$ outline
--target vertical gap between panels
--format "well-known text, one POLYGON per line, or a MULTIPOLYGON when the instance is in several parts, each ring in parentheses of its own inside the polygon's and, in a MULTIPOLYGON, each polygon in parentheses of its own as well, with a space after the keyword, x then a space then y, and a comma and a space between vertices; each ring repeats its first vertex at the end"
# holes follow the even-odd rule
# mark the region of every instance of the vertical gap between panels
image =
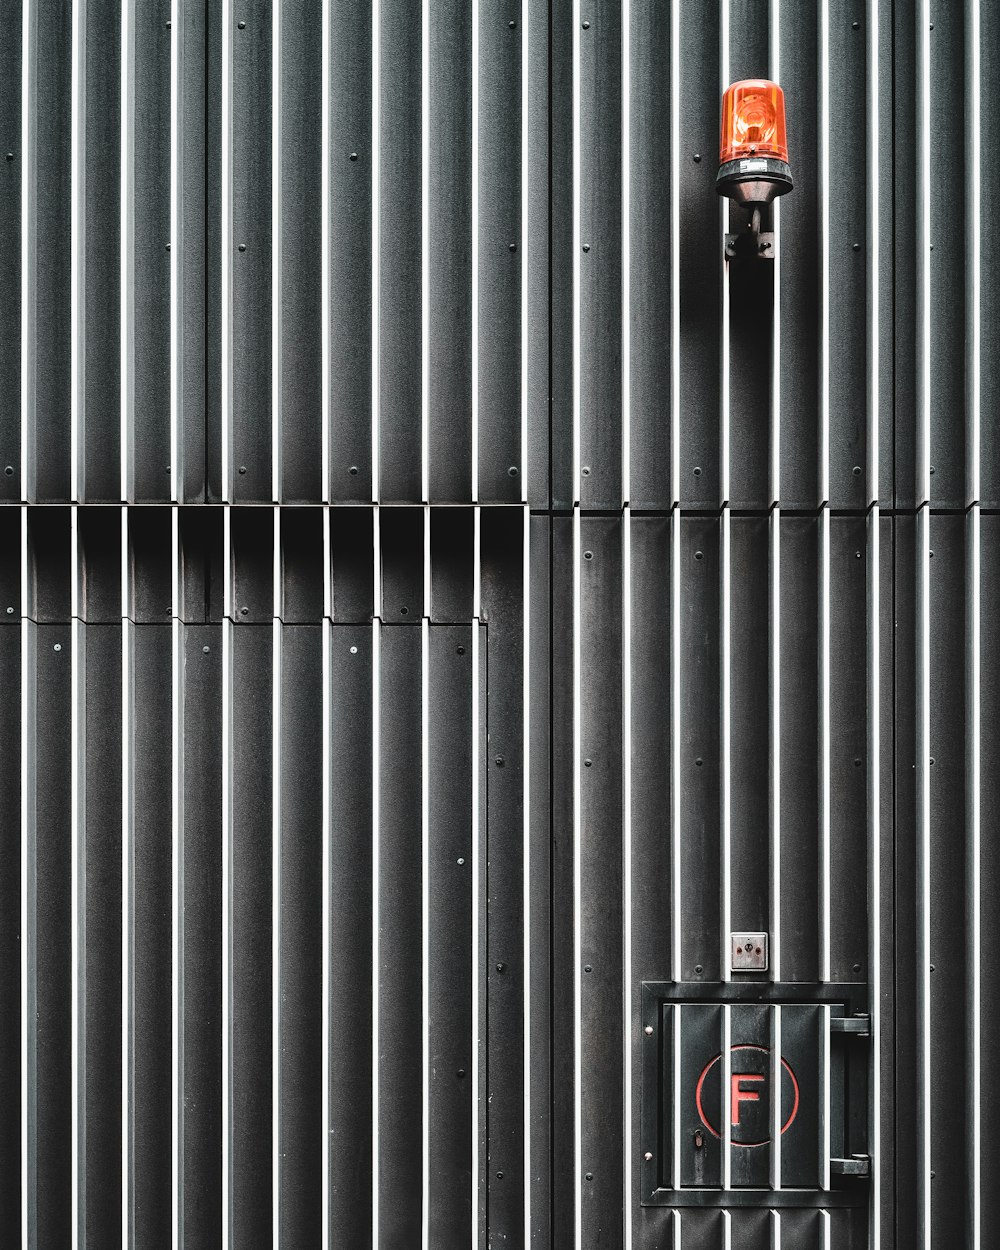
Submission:
POLYGON ((20 747, 20 933, 20 1031, 21 1231, 21 1250, 29 1250, 29 1229, 33 1229, 34 1203, 30 1182, 33 1169, 32 1108, 28 1101, 32 1094, 31 1030, 30 1015, 34 999, 29 980, 32 973, 31 958, 33 915, 29 906, 30 872, 29 860, 32 852, 32 829, 34 810, 32 795, 34 751, 31 739, 34 732, 33 698, 34 642, 29 599, 29 551, 27 527, 27 507, 21 507, 21 600, 20 747))
POLYGON ((221 481, 223 500, 228 502, 231 496, 232 378, 232 283, 231 260, 232 238, 232 126, 231 105, 232 83, 232 0, 223 0, 221 7, 222 27, 221 106, 222 135, 221 150, 221 322, 221 481))
MULTIPOLYGON (((380 1246, 379 1209, 380 1187, 378 1183, 380 1147, 379 1116, 380 1083, 379 1076, 380 1020, 379 1014, 380 948, 379 934, 380 918, 380 897, 379 886, 380 864, 380 620, 377 611, 372 620, 372 910, 372 1172, 374 1183, 372 1193, 372 1248, 380 1246)), ((377 524, 374 535, 377 543, 379 537, 377 524)))
POLYGON ((981 874, 981 700, 981 523, 979 504, 972 508, 969 521, 970 532, 969 555, 969 607, 968 738, 971 743, 969 820, 970 828, 971 959, 972 991, 971 1016, 971 1067, 970 1100, 972 1129, 971 1154, 972 1245, 978 1249, 982 1242, 981 1214, 982 1144, 982 1066, 981 1043, 982 1009, 981 874))
POLYGON ((631 630, 632 608, 631 583, 631 511, 626 503, 624 518, 623 584, 622 588, 623 610, 623 705, 622 728, 623 752, 623 821, 624 843, 623 897, 624 911, 624 936, 622 1045, 624 1080, 624 1176, 623 1209, 625 1216, 625 1245, 632 1245, 632 1183, 633 1171, 632 1096, 633 1086, 631 1053, 633 992, 632 959, 632 788, 632 659, 631 630))
POLYGON ((530 662, 531 634, 530 596, 531 578, 530 553, 530 513, 526 506, 522 511, 522 596, 523 606, 522 729, 523 751, 522 786, 522 893, 523 917, 523 1077, 524 1213, 524 1243, 526 1248, 531 1247, 532 1215, 532 1168, 531 1031, 531 982, 532 954, 531 931, 531 858, 530 789, 532 776, 531 765, 531 666, 530 662))
POLYGON ((372 0, 372 112, 371 125, 372 175, 371 308, 372 312, 371 343, 372 370, 371 379, 371 488, 373 501, 379 500, 380 411, 380 334, 381 208, 380 185, 381 129, 381 0, 372 0))
MULTIPOLYGON (((426 599, 421 624, 421 849, 421 1013, 421 1131, 422 1151, 421 1174, 421 1250, 432 1250, 430 1239, 430 1154, 431 1150, 430 1117, 431 1052, 430 1045, 430 847, 430 757, 429 604, 426 599)), ((424 514, 428 522, 424 531, 429 532, 429 508, 424 508, 424 514)))
POLYGON ((821 1172, 821 1188, 825 1191, 829 1191, 831 1186, 831 1168, 830 1163, 831 1151, 832 1107, 831 1074, 831 1035, 830 1028, 831 1010, 829 1004, 824 1004, 821 1008, 822 1089, 821 1172))
MULTIPOLYGON (((730 304, 728 262, 724 259, 720 263, 721 319, 720 367, 721 371, 720 402, 721 442, 720 465, 721 499, 723 507, 727 507, 730 495, 730 304)), ((730 70, 730 0, 722 0, 720 7, 720 97, 728 85, 730 70)), ((724 241, 727 228, 729 209, 728 201, 720 196, 719 203, 719 253, 724 257, 724 241)))
POLYGON ((820 812, 820 980, 825 982, 830 980, 831 878, 831 767, 830 758, 831 738, 830 605, 830 511, 828 503, 824 502, 821 509, 820 550, 820 591, 821 613, 820 648, 820 741, 821 745, 820 812))
POLYGON ((770 839, 771 873, 771 980, 781 982, 782 952, 781 909, 782 826, 781 817, 781 547, 781 507, 776 504, 770 513, 770 629, 771 633, 770 678, 770 695, 771 821, 770 839))
POLYGON ((820 349, 820 502, 825 507, 830 497, 829 473, 830 413, 830 176, 829 168, 830 140, 829 0, 820 0, 819 25, 820 52, 819 111, 819 177, 820 349))
POLYGON ((232 909, 232 672, 232 578, 231 509, 227 505, 223 512, 223 569, 224 605, 222 628, 222 822, 223 843, 222 864, 222 1090, 222 1166, 221 1171, 222 1247, 228 1250, 231 1244, 232 1084, 231 1058, 232 1008, 232 948, 231 931, 232 909))
POLYGON ((723 981, 731 981, 730 941, 732 926, 731 901, 731 872, 732 866, 731 843, 731 555, 730 510, 727 504, 723 509, 721 538, 722 558, 721 585, 721 711, 722 729, 721 854, 720 858, 722 931, 719 937, 723 981))
POLYGON ((580 433, 581 296, 580 286, 581 276, 581 86, 580 45, 581 0, 573 0, 572 105, 573 144, 572 149, 573 223, 573 282, 572 286, 573 312, 572 394, 573 479, 571 491, 571 502, 579 500, 581 462, 580 433))
POLYGON ((582 747, 581 730, 581 577, 580 573, 581 547, 581 515, 577 506, 573 518, 573 827, 573 876, 574 952, 573 984, 574 988, 574 1145, 575 1159, 574 1192, 575 1250, 582 1250, 582 996, 581 972, 582 950, 582 891, 581 868, 582 832, 580 751, 582 747))
MULTIPOLYGON (((330 1095, 331 963, 331 878, 332 868, 331 805, 331 754, 332 748, 331 719, 333 711, 332 692, 332 627, 329 615, 325 612, 322 624, 322 869, 322 911, 321 1066, 321 1128, 322 1132, 321 1155, 321 1246, 327 1248, 330 1244, 330 1147, 331 1121, 330 1095)), ((328 580, 329 560, 325 564, 325 580, 328 580)))
POLYGON ((682 975, 682 890, 681 857, 682 834, 681 825, 681 772, 680 759, 681 737, 681 591, 680 577, 681 523, 680 504, 674 504, 670 520, 671 547, 670 568, 670 649, 671 733, 670 737, 671 765, 671 834, 670 861, 671 883, 671 980, 680 982, 682 975))
POLYGON ((73 506, 70 512, 71 542, 70 569, 71 587, 70 638, 71 728, 71 811, 70 834, 71 920, 70 924, 71 1016, 71 1237, 74 1245, 79 1244, 81 1227, 85 1228, 85 1218, 81 1221, 81 1207, 85 1202, 86 1082, 81 1083, 81 1055, 85 1055, 85 1042, 81 1035, 85 1020, 84 998, 86 991, 83 957, 85 937, 85 876, 81 877, 85 831, 82 827, 83 808, 81 801, 85 776, 81 771, 81 751, 85 750, 85 726, 81 724, 82 690, 85 644, 80 621, 80 580, 83 574, 78 508, 73 506))
MULTIPOLYGON (((30 230, 31 216, 34 206, 35 159, 32 142, 31 109, 33 82, 31 48, 32 17, 34 0, 23 0, 22 8, 21 87, 21 118, 22 180, 20 226, 20 316, 20 496, 26 501, 34 491, 29 491, 29 424, 33 389, 32 374, 34 356, 33 339, 34 320, 30 305, 32 290, 30 230)), ((26 1205, 22 1202, 22 1222, 26 1217, 26 1205)), ((22 612, 27 613, 27 600, 23 599, 22 612)), ((26 1242, 27 1226, 23 1223, 23 1234, 26 1242)), ((26 523, 22 513, 22 526, 26 523)))
MULTIPOLYGON (((732 1081, 732 1009, 728 1003, 722 1007, 723 1016, 722 1075, 723 1085, 721 1103, 722 1135, 722 1159, 723 1189, 728 1190, 732 1188, 731 1113, 732 1081)), ((728 967, 728 957, 724 966, 728 967)))
POLYGON ((184 884, 183 823, 183 750, 184 736, 183 679, 184 667, 180 588, 179 510, 175 505, 171 510, 171 775, 171 829, 172 851, 171 880, 171 955, 172 973, 171 996, 171 1171, 171 1250, 178 1250, 182 1243, 182 1233, 183 1085, 182 1021, 184 884))
MULTIPOLYGON (((180 419, 182 403, 181 376, 181 247, 180 146, 182 141, 181 90, 182 18, 180 0, 171 0, 171 33, 170 184, 170 469, 170 498, 177 502, 182 496, 184 489, 180 419)), ((123 337, 127 330, 123 321, 121 331, 123 337)))
MULTIPOLYGON (((480 787, 481 766, 480 733, 480 628, 477 593, 472 622, 471 648, 472 662, 472 743, 471 854, 472 904, 471 930, 472 980, 471 1010, 472 1014, 471 1080, 471 1214, 470 1247, 479 1246, 480 1146, 479 1142, 480 1038, 480 787)), ((479 508, 475 512, 475 525, 473 558, 477 570, 479 562, 479 508)))
POLYGON ((528 287, 530 176, 530 125, 532 120, 530 106, 530 21, 529 0, 520 0, 521 52, 521 208, 520 237, 521 263, 520 268, 521 290, 520 361, 521 376, 520 449, 521 502, 526 504, 529 499, 529 471, 528 415, 529 387, 528 383, 530 326, 528 287))
MULTIPOLYGON (((868 547, 869 565, 869 650, 870 660, 868 680, 869 754, 868 766, 869 886, 869 1009, 871 1020, 871 1081, 874 1094, 869 1101, 872 1186, 870 1239, 873 1250, 879 1250, 881 1243, 881 952, 882 915, 881 902, 881 719, 880 512, 877 485, 874 491, 875 501, 869 515, 868 547)), ((878 334, 877 319, 872 330, 874 335, 878 334)), ((877 387, 877 372, 872 379, 877 387)))
MULTIPOLYGON (((120 383, 119 418, 120 440, 119 455, 120 497, 123 502, 129 498, 129 464, 132 382, 131 351, 132 329, 131 306, 132 301, 130 224, 131 220, 131 195, 133 151, 131 73, 132 51, 131 30, 132 0, 122 0, 121 11, 120 128, 120 244, 119 253, 120 383)), ((172 237, 172 259, 176 256, 178 242, 172 237)), ((172 277, 173 298, 176 302, 176 284, 172 277)), ((172 471, 176 461, 176 452, 172 457, 172 471)), ((176 26, 180 20, 175 13, 173 20, 176 26)), ((175 146, 173 135, 171 148, 172 154, 175 146)), ((175 484, 172 497, 177 497, 175 484)), ((176 354, 173 342, 172 353, 176 354)))
MULTIPOLYGON (((332 289, 331 266, 331 100, 331 0, 322 0, 321 107, 321 400, 321 498, 324 503, 330 503, 331 411, 331 297, 332 289)), ((327 1242, 329 1214, 324 1204, 324 1246, 327 1242)), ((324 1169, 324 1186, 327 1174, 324 1169)))
MULTIPOLYGON (((77 502, 80 498, 81 474, 81 427, 85 419, 83 375, 86 367, 83 338, 85 334, 84 305, 83 300, 86 257, 85 213, 86 204, 85 167, 87 0, 77 0, 72 4, 71 57, 71 109, 70 132, 71 158, 70 191, 71 228, 70 301, 71 313, 70 344, 70 499, 77 502)), ((75 1225, 76 1196, 73 1200, 75 1225)))
MULTIPOLYGON (((281 930, 282 926, 282 728, 283 710, 281 590, 281 509, 273 508, 272 622, 271 689, 272 712, 271 735, 271 780, 272 802, 271 857, 271 1036, 272 1062, 271 1087, 272 1175, 272 1250, 279 1250, 281 1243, 282 1175, 282 1027, 281 1010, 283 982, 281 930)), ((276 28, 280 11, 276 9, 274 15, 276 28)))
POLYGON ((129 538, 129 514, 126 506, 121 507, 121 700, 121 907, 120 911, 121 973, 120 1002, 121 1090, 121 1250, 129 1250, 130 1234, 130 1084, 131 1062, 130 1030, 131 980, 131 937, 130 928, 132 820, 132 667, 133 627, 130 619, 129 538))
MULTIPOLYGON (((630 248, 631 163, 630 56, 631 8, 630 0, 622 0, 622 125, 623 129, 621 151, 622 205, 622 476, 622 498, 626 503, 630 500, 631 448, 631 301, 630 248)), ((671 163, 676 159, 676 154, 671 153, 671 163)))
POLYGON ((672 4, 670 10, 670 217, 670 288, 671 310, 670 344, 671 358, 670 382, 671 458, 671 503, 679 503, 680 493, 680 251, 680 4, 672 4))
POLYGON ((278 503, 282 497, 283 357, 283 267, 282 244, 283 231, 282 154, 282 132, 283 118, 281 49, 284 0, 272 0, 271 30, 271 318, 271 499, 278 503))
POLYGON ((932 1202, 930 1178, 932 1165, 931 1146, 931 1053, 932 1019, 930 966, 931 954, 931 827, 929 756, 930 750, 930 599, 929 569, 930 506, 925 502, 919 510, 917 523, 918 611, 917 644, 918 660, 917 723, 917 836, 918 880, 918 988, 919 1020, 917 1105, 918 1109, 918 1190, 921 1221, 920 1246, 930 1247, 932 1202))
POLYGON ((430 153, 431 111, 430 28, 430 0, 421 0, 421 243, 420 251, 421 271, 421 500, 427 504, 430 500, 429 471, 430 371, 430 153))
POLYGON ((479 501, 479 129, 480 107, 479 101, 480 71, 479 50, 480 0, 471 0, 472 7, 471 24, 471 129, 472 133, 471 152, 471 325, 470 329, 471 347, 471 499, 474 504, 479 501))
POLYGON ((772 1095, 770 1100, 772 1151, 772 1171, 771 1182, 772 1188, 776 1191, 782 1188, 782 1036, 782 1007, 776 1004, 772 1009, 773 1033, 770 1080, 772 1095))

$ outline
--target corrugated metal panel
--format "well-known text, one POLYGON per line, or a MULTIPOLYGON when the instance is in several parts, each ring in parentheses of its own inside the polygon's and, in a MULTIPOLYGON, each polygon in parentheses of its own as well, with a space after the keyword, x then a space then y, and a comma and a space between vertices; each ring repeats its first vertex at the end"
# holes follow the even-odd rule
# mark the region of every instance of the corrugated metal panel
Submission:
POLYGON ((991 212, 999 189, 989 141, 1000 64, 982 7, 729 0, 719 6, 628 0, 229 3, 0 0, 0 465, 0 761, 0 1215, 20 1246, 544 1247, 548 1250, 984 1245, 992 1227, 996 922, 993 918, 998 459, 984 419, 994 394, 991 212), (774 76, 787 94, 795 191, 764 214, 778 242, 774 261, 726 264, 722 236, 744 217, 713 191, 720 91, 732 78, 774 76), (782 1097, 765 1098, 769 1140, 750 1157, 730 1116, 736 1052, 768 1051, 759 1079, 781 1088, 786 1054, 813 1074, 802 1092, 808 1151, 782 1138, 782 1097), (693 1117, 701 1046, 718 1066, 720 1133, 693 1117), (731 971, 733 932, 767 933, 767 971, 731 971), (830 1032, 848 998, 872 1017, 872 1042, 830 1032), (837 1175, 853 1154, 870 1157, 868 1180, 837 1175))

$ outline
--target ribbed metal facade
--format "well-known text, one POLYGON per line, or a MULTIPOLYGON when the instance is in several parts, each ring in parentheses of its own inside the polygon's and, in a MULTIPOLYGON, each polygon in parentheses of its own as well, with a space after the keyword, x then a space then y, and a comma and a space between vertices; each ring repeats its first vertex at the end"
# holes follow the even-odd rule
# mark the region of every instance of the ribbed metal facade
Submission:
POLYGON ((994 144, 1000 69, 994 5, 883 0, 421 0, 0 0, 0 1223, 3 1245, 372 1250, 878 1250, 992 1245, 1000 1156, 987 1114, 998 1098, 998 818, 991 798, 1000 770, 1000 441, 996 439, 1000 168, 994 144), (729 81, 771 76, 785 87, 795 191, 765 214, 776 258, 726 263, 722 238, 745 220, 714 192, 720 91, 729 81), (733 971, 735 934, 767 935, 766 971, 733 971), (739 1140, 742 1114, 768 1117, 762 1144, 739 1140), (740 1075, 740 1052, 767 1057, 740 1075))

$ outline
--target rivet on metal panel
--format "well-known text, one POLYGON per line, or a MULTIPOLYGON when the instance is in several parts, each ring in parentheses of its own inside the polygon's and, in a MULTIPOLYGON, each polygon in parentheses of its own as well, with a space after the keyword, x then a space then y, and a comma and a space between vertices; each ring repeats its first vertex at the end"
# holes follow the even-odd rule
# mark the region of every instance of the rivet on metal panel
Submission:
POLYGON ((513 253, 517 251, 517 246, 516 242, 512 242, 508 244, 509 248, 509 251, 513 253))
POLYGON ((593 1174, 589 1172, 585 1174, 585 1179, 589 1182, 593 1180, 593 1174))
POLYGON ((584 972, 588 974, 592 972, 592 965, 587 964, 584 968, 584 972))
POLYGON ((13 466, 7 465, 5 468, 5 475, 12 476, 14 472, 13 466))
POLYGON ((694 971, 697 975, 701 975, 703 972, 703 965, 698 964, 694 966, 694 971))
POLYGON ((246 244, 241 242, 238 246, 238 251, 242 253, 246 251, 246 244))
POLYGON ((930 970, 932 973, 936 971, 935 965, 931 963, 930 968, 930 970))
POLYGON ((583 21, 582 25, 585 30, 590 28, 590 22, 588 21, 583 21))
POLYGON ((58 644, 54 644, 53 649, 56 652, 61 652, 62 648, 61 644, 56 643, 58 644))
POLYGON ((165 24, 165 29, 170 29, 171 27, 171 21, 168 20, 165 24))
POLYGON ((582 474, 584 477, 589 476, 591 471, 589 466, 584 466, 582 469, 582 474))
POLYGON ((357 466, 351 465, 348 471, 350 476, 357 476, 359 471, 357 466))
POLYGON ((352 161, 357 161, 358 157, 358 154, 355 150, 350 153, 349 159, 352 161))
POLYGON ((464 646, 458 646, 455 653, 461 656, 465 654, 465 650, 464 646))
POLYGON ((517 466, 510 466, 508 469, 508 475, 513 478, 517 477, 519 474, 519 470, 517 466))
POLYGON ((465 864, 465 860, 464 857, 459 857, 456 862, 459 866, 463 866, 465 864))
POLYGON ((584 559, 589 560, 593 560, 593 552, 588 550, 583 553, 584 559))
POLYGON ((860 29, 860 22, 854 21, 852 24, 852 29, 856 31, 860 29))
POLYGON ((353 656, 353 654, 357 654, 358 649, 356 645, 352 645, 350 648, 350 652, 353 656))
POLYGON ((505 963, 499 962, 495 965, 497 973, 502 974, 505 970, 505 963))
POLYGON ((862 969, 860 964, 853 964, 853 971, 856 973, 861 973, 862 969))
POLYGON ((400 614, 406 616, 404 615, 408 615, 408 606, 404 605, 400 607, 400 614))
POLYGON ((516 27, 516 23, 514 20, 510 20, 512 21, 509 21, 508 25, 510 29, 515 29, 516 27))
POLYGON ((206 645, 204 646, 203 647, 203 653, 205 654, 209 654, 210 652, 210 646, 206 645))
POLYGON ((934 551, 930 549, 929 554, 929 558, 933 558, 934 554, 934 551))
POLYGON ((929 466, 929 471, 930 475, 934 475, 935 471, 935 470, 934 466, 929 466))
POLYGON ((860 559, 862 554, 860 550, 857 550, 855 554, 855 559, 860 559))
POLYGON ((702 471, 701 466, 695 466, 693 470, 693 474, 697 477, 701 475, 702 471))
POLYGON ((644 1030, 645 1034, 649 1036, 653 1034, 653 1028, 651 1025, 647 1025, 644 1030))
POLYGON ((503 756, 495 756, 495 762, 496 766, 502 768, 505 764, 505 760, 503 756))
POLYGON ((931 757, 929 762, 931 766, 933 766, 935 762, 935 761, 934 757, 931 757))
POLYGON ((859 252, 861 247, 860 243, 856 242, 853 245, 853 251, 859 252))
POLYGON ((460 1069, 456 1072, 459 1079, 463 1079, 465 1077, 466 1073, 464 1069, 460 1069))
POLYGON ((247 470, 245 465, 240 465, 237 472, 241 475, 246 475, 247 470))
POLYGON ((496 1177, 498 1180, 502 1180, 504 1176, 504 1174, 501 1170, 496 1173, 496 1177))
POLYGON ((652 1153, 647 1151, 644 1155, 644 1160, 647 1162, 651 1161, 653 1157, 652 1153))
POLYGON ((861 466, 855 465, 852 470, 853 475, 858 476, 861 474, 861 466))
POLYGON ((13 606, 8 606, 6 609, 7 614, 13 614, 14 610, 13 606))
POLYGON ((694 559, 697 561, 701 561, 703 558, 703 552, 697 550, 694 554, 694 559))
POLYGON ((171 246, 169 242, 165 244, 165 249, 168 253, 171 249, 171 246))
POLYGON ((700 153, 693 153, 693 160, 695 164, 700 163, 702 158, 700 153))
POLYGON ((700 757, 696 757, 694 763, 695 761, 695 766, 700 767, 703 765, 703 759, 700 757))
POLYGON ((245 21, 241 21, 239 22, 238 23, 238 29, 242 30, 246 28, 246 23, 245 21))
POLYGON ((589 758, 584 758, 584 766, 588 768, 592 766, 592 760, 589 758))
POLYGON ((246 616, 249 612, 249 608, 245 605, 240 608, 240 614, 246 616))
POLYGON ((583 244, 583 248, 582 250, 587 254, 590 250, 590 245, 588 244, 583 244))
POLYGON ((860 767, 862 763, 861 757, 855 757, 854 762, 854 767, 860 767))
POLYGON ((12 161, 14 156, 13 152, 9 151, 6 154, 7 161, 12 161))

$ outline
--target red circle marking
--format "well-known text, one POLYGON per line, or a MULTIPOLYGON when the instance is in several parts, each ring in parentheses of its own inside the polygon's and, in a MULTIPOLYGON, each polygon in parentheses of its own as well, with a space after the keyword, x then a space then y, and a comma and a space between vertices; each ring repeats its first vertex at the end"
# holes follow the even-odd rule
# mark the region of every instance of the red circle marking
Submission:
MULTIPOLYGON (((722 1057, 720 1053, 710 1060, 701 1073, 696 1088, 696 1105, 700 1119, 704 1125, 713 1136, 721 1140, 721 1136, 710 1123, 702 1106, 702 1091, 705 1080, 709 1072, 722 1057)), ((781 1130, 781 1136, 785 1133, 796 1118, 799 1107, 799 1088, 796 1076, 786 1059, 782 1057, 780 1061, 792 1080, 794 1098, 792 1110, 781 1130)), ((745 1050, 754 1050, 769 1054, 771 1050, 762 1046, 751 1044, 740 1044, 731 1046, 730 1051, 745 1050)), ((771 1138, 758 1142, 745 1142, 731 1141, 731 1145, 745 1147, 756 1147, 768 1144, 771 1138)))

